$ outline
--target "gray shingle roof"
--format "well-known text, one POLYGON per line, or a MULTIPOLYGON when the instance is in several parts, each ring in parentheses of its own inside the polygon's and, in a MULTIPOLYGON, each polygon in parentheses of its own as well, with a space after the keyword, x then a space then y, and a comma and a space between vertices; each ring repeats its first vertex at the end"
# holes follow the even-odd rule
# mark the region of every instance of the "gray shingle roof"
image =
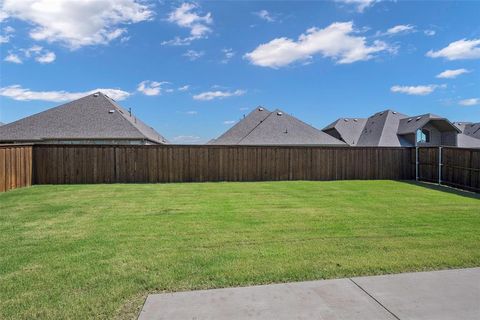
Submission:
POLYGON ((462 131, 464 134, 475 138, 480 139, 480 122, 478 123, 468 123, 462 131))
POLYGON ((428 113, 430 114, 426 114, 410 117, 405 118, 400 121, 400 125, 398 130, 398 134, 411 134, 416 133, 417 130, 423 127, 428 123, 431 122, 433 123, 441 129, 445 131, 450 131, 454 130, 459 131, 450 121, 437 115, 432 114, 428 113))
POLYGON ((341 141, 332 137, 292 116, 289 115, 278 109, 272 112, 262 108, 257 108, 233 127, 226 132, 217 139, 211 141, 210 144, 223 145, 231 144, 240 145, 346 145, 341 141))
POLYGON ((410 146, 410 144, 397 135, 400 120, 408 116, 392 110, 384 110, 373 115, 368 118, 341 118, 324 128, 323 131, 327 132, 331 132, 330 130, 335 129, 340 135, 343 140, 352 146, 410 146))
POLYGON ((6 125, 2 122, 0 122, 0 126, 6 125))
POLYGON ((216 139, 209 142, 209 144, 226 145, 238 144, 242 138, 243 138, 247 135, 267 117, 271 112, 265 108, 261 107, 258 107, 250 113, 244 118, 223 134, 216 139))
POLYGON ((65 104, 47 110, 5 125, 0 128, 0 141, 27 141, 69 139, 121 139, 148 140, 155 143, 166 143, 165 139, 152 128, 148 126, 120 106, 114 101, 102 93, 95 93, 65 104))
POLYGON ((462 122, 455 122, 454 125, 462 132, 457 135, 457 144, 459 147, 472 148, 480 148, 480 123, 462 122))
POLYGON ((386 111, 379 112, 368 118, 366 123, 358 140, 358 146, 405 146, 406 142, 398 137, 397 133, 399 126, 400 120, 406 117, 406 115, 390 110, 384 110, 386 111))
POLYGON ((341 118, 332 123, 322 130, 326 132, 330 130, 336 130, 340 134, 342 139, 349 145, 353 146, 357 145, 360 135, 368 119, 362 118, 341 118))
POLYGON ((426 114, 412 117, 390 110, 386 110, 377 113, 366 119, 358 119, 352 122, 353 118, 347 118, 339 119, 323 129, 323 131, 333 135, 333 129, 340 134, 342 139, 352 146, 413 146, 403 135, 415 134, 417 130, 429 123, 431 123, 442 131, 453 131, 458 129, 446 119, 433 114, 426 114))

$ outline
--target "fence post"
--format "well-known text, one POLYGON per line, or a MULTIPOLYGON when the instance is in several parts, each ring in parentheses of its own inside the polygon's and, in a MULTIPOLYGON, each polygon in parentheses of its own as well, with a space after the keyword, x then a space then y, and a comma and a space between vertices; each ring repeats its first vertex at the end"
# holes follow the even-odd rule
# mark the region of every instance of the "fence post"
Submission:
POLYGON ((440 186, 441 182, 442 168, 442 147, 439 147, 438 152, 439 153, 438 158, 438 183, 440 186))
POLYGON ((416 158, 415 156, 415 167, 416 177, 416 181, 420 180, 419 179, 419 148, 417 145, 415 148, 416 153, 415 151, 416 158))

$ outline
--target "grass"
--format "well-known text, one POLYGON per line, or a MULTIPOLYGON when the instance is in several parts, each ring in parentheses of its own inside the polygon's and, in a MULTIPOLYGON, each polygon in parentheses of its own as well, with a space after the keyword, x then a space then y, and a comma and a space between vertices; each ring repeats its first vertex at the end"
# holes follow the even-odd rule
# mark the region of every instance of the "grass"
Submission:
POLYGON ((136 317, 148 293, 246 285, 439 269, 480 266, 480 200, 474 196, 441 191, 408 183, 388 181, 340 181, 328 182, 205 183, 201 184, 36 186, 0 194, 0 319, 96 319, 111 318, 130 319, 136 317))

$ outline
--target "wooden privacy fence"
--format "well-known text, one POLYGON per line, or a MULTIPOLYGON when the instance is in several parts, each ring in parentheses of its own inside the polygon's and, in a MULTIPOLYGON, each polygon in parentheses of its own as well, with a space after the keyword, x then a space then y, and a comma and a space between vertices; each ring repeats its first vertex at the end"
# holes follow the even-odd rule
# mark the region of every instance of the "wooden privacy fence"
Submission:
POLYGON ((19 145, 15 146, 0 146, 0 192, 33 184, 133 183, 231 181, 319 180, 374 179, 413 180, 418 176, 418 180, 439 183, 480 193, 480 149, 468 149, 448 147, 438 148, 429 147, 411 148, 347 147, 243 146, 184 146, 178 145, 156 146, 70 145, 19 145))
POLYGON ((300 180, 387 179, 402 180, 415 178, 414 149, 408 148, 366 148, 330 147, 245 146, 107 146, 37 145, 34 149, 34 184, 125 183, 186 182, 219 181, 255 181, 300 180))
POLYGON ((30 186, 32 182, 32 146, 23 145, 17 146, 10 145, 10 146, 0 146, 0 192, 2 192, 17 188, 30 186))
POLYGON ((480 192, 480 149, 472 149, 448 147, 421 147, 418 151, 418 179, 424 181, 434 182, 476 192, 480 192))

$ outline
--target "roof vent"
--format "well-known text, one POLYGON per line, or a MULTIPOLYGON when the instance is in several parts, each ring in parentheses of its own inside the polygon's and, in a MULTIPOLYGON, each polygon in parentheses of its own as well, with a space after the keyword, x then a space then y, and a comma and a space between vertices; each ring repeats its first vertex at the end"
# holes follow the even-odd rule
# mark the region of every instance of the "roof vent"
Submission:
POLYGON ((346 122, 350 121, 346 118, 344 118, 344 121, 346 122))
POLYGON ((99 95, 99 93, 94 93, 93 95, 94 97, 98 97, 99 95))
POLYGON ((259 111, 263 111, 265 109, 263 107, 259 107, 258 110, 259 111))
POLYGON ((412 118, 410 118, 406 121, 409 122, 413 121, 412 120, 412 118))
POLYGON ((420 116, 416 118, 416 122, 417 121, 421 119, 421 116, 420 116))
POLYGON ((382 113, 384 112, 381 112, 380 111, 379 116, 384 114, 382 113))
POLYGON ((357 122, 358 122, 358 119, 355 119, 352 121, 357 122))
POLYGON ((116 111, 112 109, 108 111, 110 112, 108 113, 112 114, 116 111))
POLYGON ((394 114, 397 114, 397 112, 395 111, 391 112, 394 114))
POLYGON ((279 111, 280 112, 277 112, 278 117, 279 116, 282 116, 283 114, 283 113, 279 111))

